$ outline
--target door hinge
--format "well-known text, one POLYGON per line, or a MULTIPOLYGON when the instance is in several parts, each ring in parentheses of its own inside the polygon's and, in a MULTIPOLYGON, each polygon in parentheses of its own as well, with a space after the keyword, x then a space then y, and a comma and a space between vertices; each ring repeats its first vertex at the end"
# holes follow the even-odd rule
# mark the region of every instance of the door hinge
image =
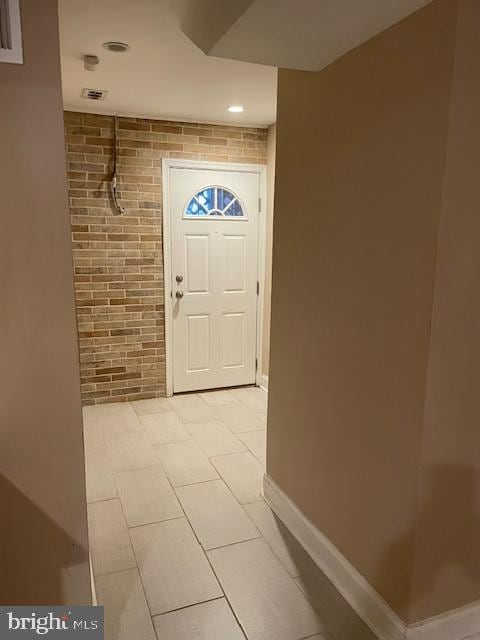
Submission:
POLYGON ((258 199, 258 211, 261 212, 262 208, 262 199, 260 196, 258 199))
POLYGON ((258 358, 255 358, 255 371, 259 370, 258 369, 258 358))
POLYGON ((256 289, 257 291, 257 295, 259 295, 260 291, 260 286, 259 281, 257 281, 257 285, 256 289))

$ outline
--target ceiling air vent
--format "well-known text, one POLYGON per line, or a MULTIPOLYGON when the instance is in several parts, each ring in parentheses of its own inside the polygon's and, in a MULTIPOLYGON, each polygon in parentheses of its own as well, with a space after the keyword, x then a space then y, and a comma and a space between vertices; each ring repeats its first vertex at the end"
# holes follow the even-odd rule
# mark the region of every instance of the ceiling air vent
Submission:
POLYGON ((105 90, 94 89, 84 88, 82 92, 82 97, 87 99, 99 101, 100 100, 104 100, 107 94, 107 91, 105 90))
POLYGON ((10 63, 23 64, 22 38, 21 31, 21 24, 19 0, 0 0, 0 62, 10 63))

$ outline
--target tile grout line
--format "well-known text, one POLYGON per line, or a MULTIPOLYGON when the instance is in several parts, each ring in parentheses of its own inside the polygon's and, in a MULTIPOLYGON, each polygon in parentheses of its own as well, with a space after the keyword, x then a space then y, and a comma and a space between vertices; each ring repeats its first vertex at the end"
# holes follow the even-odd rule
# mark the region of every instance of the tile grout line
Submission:
MULTIPOLYGON (((204 554, 211 569, 224 594, 227 603, 238 625, 246 640, 249 640, 247 633, 240 621, 229 598, 226 593, 220 580, 213 566, 209 557, 204 549, 204 554)), ((240 543, 234 543, 237 544, 242 544, 240 543)))
MULTIPOLYGON (((297 579, 301 577, 300 572, 298 575, 292 576, 290 572, 267 538, 262 534, 262 538, 280 563, 285 570, 288 574, 291 579, 292 579, 303 594, 306 597, 301 588, 296 582, 297 579)), ((262 503, 266 505, 269 510, 274 513, 263 497, 261 500, 253 503, 248 503, 249 505, 262 503)), ((301 639, 304 640, 309 640, 307 639, 301 639)))
POLYGON ((201 602, 197 602, 170 610, 160 613, 151 615, 152 620, 169 614, 178 612, 198 606, 209 603, 214 602, 225 599, 225 594, 217 597, 208 599, 201 602))
MULTIPOLYGON (((204 484, 208 482, 222 482, 229 493, 234 499, 240 507, 242 511, 247 518, 252 524, 260 535, 252 538, 222 545, 208 549, 204 548, 197 536, 198 541, 203 550, 205 554, 209 551, 214 551, 212 550, 228 547, 245 542, 262 538, 264 536, 259 529, 242 504, 239 503, 236 497, 228 486, 224 479, 220 477, 219 479, 198 483, 199 484, 204 484)), ((179 497, 174 488, 175 494, 181 506, 183 511, 185 512, 183 506, 179 497)), ((190 525, 196 535, 196 533, 192 524, 189 519, 190 525)), ((194 486, 192 485, 185 485, 188 486, 194 486)))
POLYGON ((212 482, 216 482, 219 480, 224 480, 219 476, 215 478, 208 480, 204 480, 197 482, 187 483, 189 484, 175 485, 174 490, 182 488, 187 487, 193 486, 197 484, 206 484, 212 482))
POLYGON ((211 422, 220 422, 222 425, 228 432, 231 435, 238 441, 239 445, 243 447, 243 449, 239 451, 236 451, 225 454, 219 454, 222 455, 229 455, 235 453, 240 453, 248 451, 248 447, 243 443, 240 440, 228 427, 223 420, 216 416, 216 419, 212 421, 197 422, 193 422, 183 423, 185 427, 192 437, 192 438, 200 449, 209 460, 212 457, 217 457, 216 455, 214 456, 208 454, 204 449, 199 441, 195 436, 190 429, 188 425, 197 424, 203 424, 211 422))
MULTIPOLYGON (((208 563, 220 589, 234 616, 236 621, 245 637, 248 640, 245 632, 233 610, 232 606, 226 594, 222 584, 212 566, 206 552, 202 546, 195 530, 186 513, 184 508, 175 492, 173 485, 171 487, 177 497, 177 499, 184 514, 184 516, 200 548, 200 549, 208 563)), ((196 604, 203 604, 201 603, 193 603, 196 604)))
MULTIPOLYGON (((218 479, 205 481, 188 485, 179 485, 179 487, 174 487, 159 457, 154 450, 158 463, 154 465, 149 465, 146 467, 140 467, 137 469, 160 467, 163 471, 170 486, 179 503, 181 510, 184 515, 176 517, 129 527, 127 523, 126 516, 117 485, 116 476, 123 471, 114 472, 111 467, 108 447, 106 452, 110 468, 114 481, 117 493, 116 497, 103 500, 94 501, 90 504, 119 500, 122 513, 129 538, 130 545, 135 563, 134 567, 106 573, 100 575, 109 575, 126 571, 136 570, 139 576, 143 594, 150 614, 150 618, 153 623, 153 618, 158 617, 176 611, 224 598, 243 634, 248 640, 246 632, 241 624, 225 591, 222 584, 215 571, 206 551, 211 551, 258 539, 264 539, 267 545, 270 546, 256 525, 250 517, 244 506, 230 489, 220 474, 218 479), (130 529, 136 528, 182 518, 185 517, 200 548, 207 561, 223 595, 216 598, 201 602, 191 604, 184 607, 159 614, 152 614, 148 601, 144 584, 130 534, 130 529), (216 482, 219 480, 222 482, 241 508, 243 512, 258 532, 260 536, 214 548, 208 550, 204 549, 190 520, 179 498, 175 489, 184 486, 192 486, 196 484, 203 484, 209 482, 216 482)), ((204 454, 215 469, 218 472, 211 460, 211 458, 231 455, 248 452, 258 460, 253 452, 238 438, 238 434, 232 431, 221 419, 217 417, 218 419, 239 442, 239 443, 247 448, 243 451, 211 456, 204 454)), ((182 423, 188 431, 187 423, 185 423, 172 405, 170 405, 172 409, 182 423)), ((136 417, 141 426, 141 431, 147 433, 141 421, 133 406, 132 408, 135 412, 136 417)), ((193 435, 192 438, 199 447, 200 445, 193 435)), ((212 408, 201 398, 200 398, 207 407, 212 408)), ((145 414, 150 415, 160 414, 165 412, 156 412, 153 414, 145 414)), ((132 406, 131 402, 126 402, 125 406, 129 405, 132 406)), ((154 447, 153 443, 149 439, 150 445, 154 447)), ((123 470, 126 471, 135 471, 135 469, 123 470)), ((99 577, 94 574, 94 580, 99 577)), ((103 433, 100 428, 101 435, 103 439, 103 433)), ((264 429, 257 429, 254 431, 260 431, 264 429)), ((254 502, 261 502, 261 499, 254 502)), ((240 433, 249 433, 247 432, 237 432, 240 433)), ((239 401, 242 405, 244 403, 239 401)))
MULTIPOLYGON (((234 406, 239 405, 243 407, 249 411, 253 414, 258 418, 265 422, 265 427, 261 427, 266 429, 266 414, 262 411, 257 411, 248 406, 248 404, 241 399, 236 398, 236 402, 216 406, 228 406, 232 405, 234 406)), ((217 417, 217 419, 221 420, 220 416, 216 415, 215 407, 208 404, 201 396, 200 392, 194 392, 190 395, 194 395, 204 402, 204 403, 217 417)), ((231 392, 235 398, 234 392, 239 390, 246 389, 250 390, 259 389, 256 385, 246 387, 244 386, 229 388, 233 390, 231 392)), ((235 435, 235 434, 230 428, 229 430, 235 435)))
MULTIPOLYGON (((251 452, 254 456, 260 463, 264 469, 265 472, 265 465, 264 461, 260 459, 248 445, 242 441, 241 441, 247 448, 247 450, 251 452)), ((244 435, 248 433, 255 433, 253 432, 243 432, 243 434, 241 433, 238 435, 244 435)), ((261 430, 256 430, 259 431, 264 431, 263 429, 261 430)), ((265 434, 265 440, 266 438, 266 433, 265 434)), ((265 431, 266 432, 266 428, 265 431)))
MULTIPOLYGON (((181 507, 198 542, 215 578, 217 581, 228 605, 240 629, 246 640, 249 640, 247 634, 236 613, 231 602, 226 593, 221 581, 218 576, 213 566, 207 553, 203 548, 191 522, 188 517, 179 499, 181 507)), ((224 480, 219 473, 221 481, 226 485, 228 490, 233 494, 224 480)), ((250 520, 251 520, 248 514, 241 504, 242 509, 250 520)), ((253 521, 254 527, 258 529, 253 521)), ((215 467, 215 469, 218 474, 218 470, 215 467)), ((204 403, 208 406, 205 400, 204 403)), ((172 484, 172 489, 175 490, 172 484)), ((261 535, 260 538, 264 536, 261 535)), ((236 496, 234 496, 235 500, 236 496)))
MULTIPOLYGON (((263 416, 263 415, 254 411, 240 399, 235 403, 230 403, 223 405, 217 405, 220 406, 241 406, 252 412, 257 417, 265 421, 265 426, 253 429, 249 429, 245 431, 234 432, 227 424, 225 424, 221 417, 216 414, 215 407, 210 405, 201 397, 199 393, 188 394, 189 397, 197 397, 202 400, 206 407, 210 409, 215 415, 216 420, 222 422, 226 428, 237 438, 237 434, 248 433, 254 431, 262 431, 266 429, 266 421, 263 416)), ((184 421, 173 405, 169 402, 169 398, 165 398, 169 404, 170 408, 177 416, 182 423, 192 436, 192 440, 194 438, 187 426, 189 424, 198 424, 206 421, 199 421, 184 421)), ((166 412, 153 412, 149 414, 141 414, 144 415, 156 415, 166 412)), ((138 419, 140 419, 141 415, 137 414, 134 407, 133 408, 138 419)), ((243 386, 238 388, 244 388, 243 386)), ((228 453, 223 455, 229 455, 228 453)))
MULTIPOLYGON (((130 545, 135 563, 137 572, 139 577, 140 583, 147 608, 150 614, 151 614, 150 606, 148 601, 145 587, 140 570, 138 561, 133 544, 127 522, 125 511, 119 493, 119 499, 122 512, 127 530, 127 534, 129 539, 130 545)), ((151 615, 150 616, 150 621, 152 628, 153 633, 156 638, 156 633, 154 627, 151 615)), ((128 403, 134 411, 134 409, 131 402, 128 403)), ((117 491, 118 493, 118 487, 116 484, 117 491)), ((115 482, 115 475, 114 480, 115 482)))
POLYGON ((99 574, 95 574, 95 572, 93 569, 93 573, 94 581, 98 578, 102 578, 108 576, 114 575, 125 572, 130 571, 137 570, 138 572, 138 567, 136 566, 126 567, 128 568, 119 569, 99 574))
MULTIPOLYGON (((180 506, 190 527, 197 542, 211 570, 230 609, 238 625, 246 640, 249 640, 245 631, 239 620, 227 595, 219 578, 214 569, 206 552, 203 548, 193 526, 188 517, 183 506, 179 499, 180 506)), ((171 485, 172 489, 176 495, 173 485, 171 485)), ((200 602, 195 604, 201 604, 200 602)))
MULTIPOLYGON (((239 620, 218 576, 211 562, 207 552, 214 551, 218 549, 223 549, 254 540, 263 540, 287 574, 289 578, 303 598, 307 601, 311 608, 315 610, 313 606, 306 597, 294 578, 290 574, 268 541, 258 528, 256 524, 250 516, 244 506, 230 489, 220 473, 220 480, 224 483, 228 490, 237 502, 247 517, 252 523, 260 534, 258 537, 208 549, 204 549, 190 520, 172 484, 172 487, 184 513, 187 520, 201 548, 222 591, 232 613, 246 639, 249 640, 246 632, 239 620)), ((225 454, 218 456, 206 456, 215 468, 218 474, 219 472, 210 458, 223 457, 243 452, 234 452, 229 454, 225 454)), ((259 460, 246 444, 248 452, 264 467, 263 462, 259 460)), ((211 480, 182 486, 192 486, 195 484, 203 484, 207 482, 216 482, 219 480, 211 480)), ((244 504, 254 504, 258 502, 262 502, 266 504, 262 496, 260 500, 244 504)), ((305 640, 312 638, 319 634, 313 634, 300 639, 305 640)), ((235 437, 239 439, 236 433, 232 432, 235 437)), ((263 430, 262 428, 255 431, 263 430)))
POLYGON ((89 505, 98 504, 104 502, 111 502, 111 501, 119 499, 119 497, 117 494, 115 497, 111 498, 103 498, 96 500, 88 501, 87 499, 87 506, 89 505))
MULTIPOLYGON (((239 498, 238 498, 230 487, 213 461, 213 458, 226 457, 230 455, 236 455, 234 454, 226 454, 226 456, 213 456, 212 459, 208 458, 211 464, 219 476, 224 482, 229 490, 243 509, 246 504, 253 504, 262 500, 263 500, 263 491, 260 492, 260 500, 255 500, 250 502, 242 503, 239 498)), ((254 457, 257 462, 258 460, 248 451, 239 453, 250 453, 254 457)), ((265 473, 265 468, 264 471, 265 473)))
POLYGON ((158 520, 154 520, 150 522, 140 523, 142 524, 128 526, 128 523, 127 526, 128 530, 141 528, 147 526, 155 524, 160 524, 164 522, 170 522, 174 520, 184 519, 184 515, 178 515, 180 516, 175 516, 158 520))
POLYGON ((210 456, 209 459, 210 460, 214 458, 222 458, 235 455, 241 454, 248 453, 252 455, 257 459, 255 455, 247 448, 246 448, 242 451, 234 452, 225 454, 217 455, 210 456))

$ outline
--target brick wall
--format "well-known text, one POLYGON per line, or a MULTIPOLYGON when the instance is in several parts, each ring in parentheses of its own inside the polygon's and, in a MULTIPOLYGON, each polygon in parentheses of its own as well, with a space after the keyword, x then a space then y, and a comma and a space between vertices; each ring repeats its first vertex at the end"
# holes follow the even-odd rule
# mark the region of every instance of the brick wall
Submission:
POLYGON ((119 118, 117 169, 121 202, 126 209, 125 215, 117 215, 109 197, 107 182, 111 179, 113 117, 66 112, 65 119, 72 240, 81 364, 82 395, 84 404, 124 401, 165 396, 165 361, 162 232, 162 191, 161 162, 163 157, 228 162, 266 163, 267 130, 129 118, 119 118))

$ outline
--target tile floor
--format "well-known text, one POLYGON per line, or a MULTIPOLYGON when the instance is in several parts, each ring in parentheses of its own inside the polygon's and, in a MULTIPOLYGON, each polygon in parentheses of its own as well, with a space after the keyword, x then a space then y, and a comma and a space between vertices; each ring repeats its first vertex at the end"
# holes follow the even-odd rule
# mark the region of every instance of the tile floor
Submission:
POLYGON ((266 422, 267 394, 257 387, 179 396, 173 398, 84 407, 88 511, 91 552, 98 601, 105 606, 106 640, 375 640, 373 636, 263 501, 261 493, 266 454, 266 422))

